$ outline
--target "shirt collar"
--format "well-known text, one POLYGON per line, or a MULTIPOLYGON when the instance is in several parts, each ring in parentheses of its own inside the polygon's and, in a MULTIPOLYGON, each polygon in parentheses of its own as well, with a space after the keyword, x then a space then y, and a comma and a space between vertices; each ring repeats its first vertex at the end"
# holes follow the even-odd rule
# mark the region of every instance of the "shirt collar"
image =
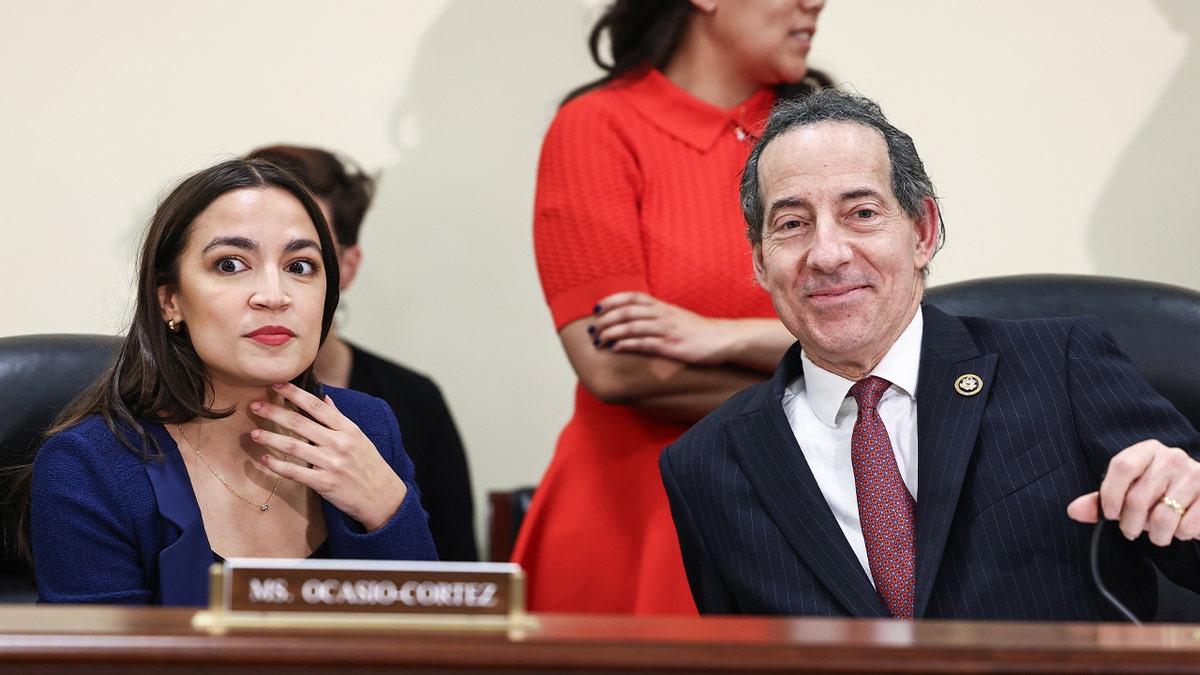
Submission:
POLYGON ((630 102, 637 112, 665 133, 701 151, 708 151, 724 133, 740 128, 747 132, 749 141, 757 138, 765 123, 776 97, 775 91, 769 87, 760 89, 740 104, 725 110, 696 98, 672 82, 658 70, 651 68, 644 73, 625 81, 624 85, 630 102))
MULTIPOLYGON (((904 331, 870 374, 884 378, 900 389, 911 398, 915 399, 919 372, 920 352, 923 333, 923 314, 920 308, 904 331)), ((835 424, 836 416, 850 388, 855 382, 825 370, 811 361, 803 352, 801 360, 808 403, 817 418, 832 428, 835 424)))

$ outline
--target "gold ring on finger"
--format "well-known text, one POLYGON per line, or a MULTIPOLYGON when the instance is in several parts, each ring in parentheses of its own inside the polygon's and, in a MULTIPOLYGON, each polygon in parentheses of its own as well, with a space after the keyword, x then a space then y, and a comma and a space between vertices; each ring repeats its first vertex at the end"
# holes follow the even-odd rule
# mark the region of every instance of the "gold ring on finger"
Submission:
POLYGON ((1181 518, 1186 514, 1187 510, 1180 502, 1168 496, 1162 496, 1161 503, 1167 506, 1176 512, 1181 518))

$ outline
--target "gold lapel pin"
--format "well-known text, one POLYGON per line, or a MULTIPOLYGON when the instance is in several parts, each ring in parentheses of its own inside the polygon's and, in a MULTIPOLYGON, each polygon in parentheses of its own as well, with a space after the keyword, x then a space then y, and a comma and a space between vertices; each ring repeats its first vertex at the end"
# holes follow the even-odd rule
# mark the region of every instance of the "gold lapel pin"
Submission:
POLYGON ((957 378, 954 385, 956 392, 963 396, 973 396, 979 393, 982 389, 983 382, 981 378, 974 374, 964 374, 957 378))

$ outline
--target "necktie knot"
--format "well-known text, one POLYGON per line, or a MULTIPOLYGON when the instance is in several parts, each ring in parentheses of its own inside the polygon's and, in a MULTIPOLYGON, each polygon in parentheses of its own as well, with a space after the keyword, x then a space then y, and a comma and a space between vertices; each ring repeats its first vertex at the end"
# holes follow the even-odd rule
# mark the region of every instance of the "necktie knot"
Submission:
POLYGON ((849 395, 854 397, 860 408, 876 408, 883 394, 887 390, 891 383, 885 379, 875 376, 870 376, 855 383, 849 390, 849 395))

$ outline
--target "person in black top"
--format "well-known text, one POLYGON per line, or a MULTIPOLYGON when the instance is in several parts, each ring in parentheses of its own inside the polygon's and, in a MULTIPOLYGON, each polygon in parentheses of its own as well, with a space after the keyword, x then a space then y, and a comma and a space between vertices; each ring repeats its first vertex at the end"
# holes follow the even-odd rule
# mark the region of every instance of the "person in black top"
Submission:
MULTIPOLYGON (((440 560, 474 561, 479 559, 474 532, 474 512, 469 470, 462 441, 439 387, 427 376, 368 352, 340 338, 335 324, 318 354, 315 366, 317 377, 327 384, 354 389, 387 401, 398 420, 404 448, 416 467, 416 480, 440 560)), ((275 145, 252 150, 246 157, 264 159, 297 175, 311 188, 333 231, 341 269, 341 291, 345 291, 352 282, 363 255, 358 243, 359 229, 374 193, 374 180, 351 161, 319 148, 283 145, 275 145)))

